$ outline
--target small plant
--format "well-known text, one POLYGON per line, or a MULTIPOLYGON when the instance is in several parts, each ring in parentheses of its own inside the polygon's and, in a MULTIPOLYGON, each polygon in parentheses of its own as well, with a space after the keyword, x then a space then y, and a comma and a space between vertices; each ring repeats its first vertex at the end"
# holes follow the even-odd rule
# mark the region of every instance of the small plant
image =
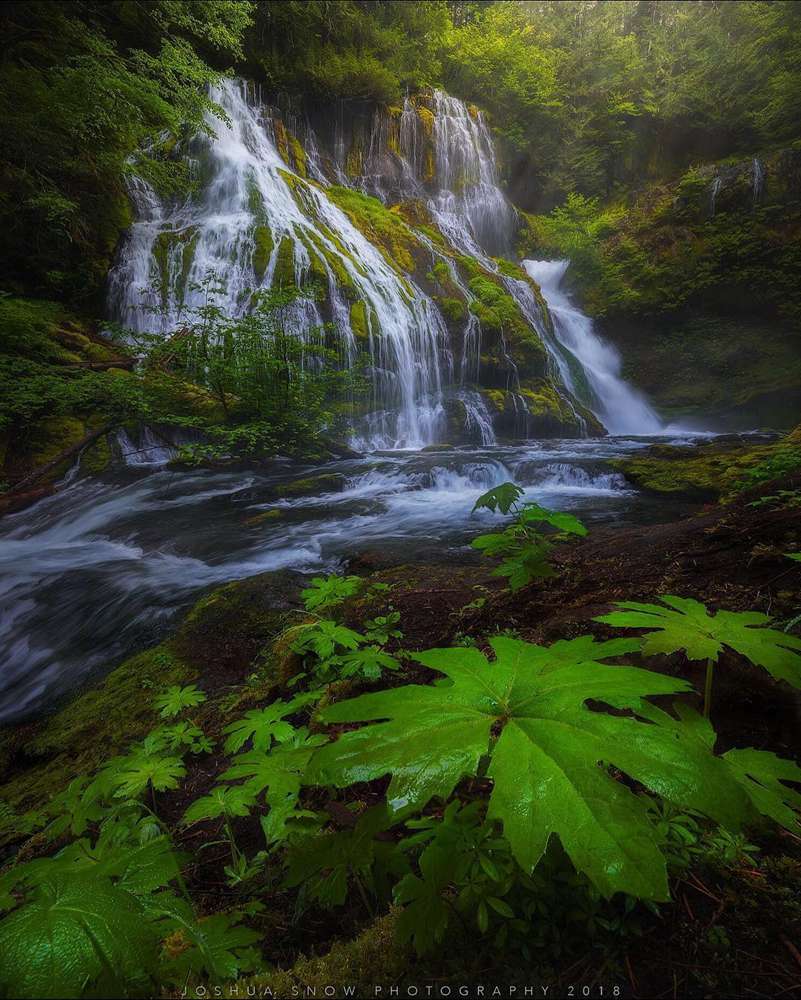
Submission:
POLYGON ((307 611, 314 611, 335 606, 356 595, 364 587, 364 581, 359 576, 345 576, 330 575, 326 577, 314 577, 310 586, 301 591, 301 596, 307 611))
POLYGON ((155 699, 155 707, 160 710, 161 718, 172 718, 178 716, 187 708, 194 708, 206 701, 207 695, 198 689, 195 684, 184 686, 172 685, 155 699))
POLYGON ((550 577, 556 574, 547 561, 553 546, 553 537, 542 533, 539 526, 546 525, 556 529, 558 534, 583 536, 587 534, 587 528, 573 515, 548 510, 535 503, 519 503, 524 491, 514 483, 505 483, 478 497, 473 511, 483 508, 504 514, 515 513, 515 520, 502 532, 479 535, 472 543, 473 547, 490 557, 502 558, 493 575, 507 577, 511 590, 516 591, 536 579, 550 577))
POLYGON ((377 680, 384 670, 397 670, 400 666, 398 660, 381 649, 381 643, 370 642, 371 639, 388 641, 394 635, 401 636, 400 632, 392 627, 391 616, 385 619, 376 619, 372 624, 373 628, 365 635, 330 620, 322 620, 299 627, 299 636, 292 645, 293 651, 304 656, 309 669, 292 679, 297 682, 310 674, 317 686, 341 679, 360 677, 366 680, 377 680))
POLYGON ((374 916, 377 908, 370 902, 370 897, 387 902, 390 896, 388 875, 400 875, 409 868, 394 842, 378 841, 375 835, 385 831, 397 820, 390 817, 385 806, 379 805, 367 810, 355 822, 351 829, 321 833, 317 836, 290 842, 287 858, 287 870, 283 885, 288 888, 302 886, 305 901, 317 901, 321 906, 330 907, 344 904, 350 884, 356 885, 368 915, 374 916))
POLYGON ((387 644, 390 639, 399 639, 403 637, 403 632, 396 627, 400 622, 400 612, 392 611, 386 615, 367 620, 364 625, 365 633, 368 642, 383 646, 387 644))
POLYGON ((801 655, 794 650, 801 650, 801 638, 767 627, 772 619, 758 612, 739 612, 719 611, 712 615, 702 603, 691 599, 667 595, 659 598, 664 606, 634 602, 620 602, 617 606, 623 609, 594 619, 602 623, 622 628, 649 629, 642 641, 642 651, 647 655, 675 653, 683 650, 689 660, 706 660, 707 665, 704 698, 704 715, 710 715, 714 667, 724 646, 738 652, 755 665, 764 667, 776 680, 783 680, 801 689, 801 655))

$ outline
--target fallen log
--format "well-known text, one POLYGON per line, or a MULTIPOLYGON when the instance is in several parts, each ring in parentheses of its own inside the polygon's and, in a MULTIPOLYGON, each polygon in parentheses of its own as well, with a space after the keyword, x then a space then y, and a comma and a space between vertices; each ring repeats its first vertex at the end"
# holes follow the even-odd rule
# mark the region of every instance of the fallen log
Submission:
POLYGON ((110 432, 116 425, 108 424, 89 433, 80 441, 63 450, 51 460, 33 471, 23 478, 12 484, 8 492, 12 494, 17 494, 25 491, 33 484, 55 469, 64 462, 81 453, 85 448, 104 435, 110 432))

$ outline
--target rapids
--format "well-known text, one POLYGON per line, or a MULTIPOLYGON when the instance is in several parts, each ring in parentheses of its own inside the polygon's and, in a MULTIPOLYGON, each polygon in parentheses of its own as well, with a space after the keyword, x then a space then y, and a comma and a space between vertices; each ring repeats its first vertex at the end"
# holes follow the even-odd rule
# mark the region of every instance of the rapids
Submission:
POLYGON ((359 552, 375 549, 392 562, 477 560, 468 540, 500 519, 486 512, 470 514, 477 495, 492 486, 511 479, 526 487, 526 496, 549 507, 573 511, 589 523, 662 520, 676 514, 677 506, 639 494, 607 467, 608 460, 646 447, 648 439, 606 439, 532 442, 516 447, 459 448, 441 452, 382 452, 313 469, 277 462, 269 472, 171 472, 154 464, 159 455, 140 444, 120 454, 127 465, 101 480, 71 476, 58 493, 0 522, 0 647, 5 650, 0 695, 0 721, 8 721, 52 706, 68 692, 108 670, 123 657, 158 641, 203 591, 228 581, 272 570, 334 571, 359 552), (342 490, 290 499, 272 499, 283 483, 320 472, 342 474, 342 490), (280 511, 278 519, 253 520, 270 507, 280 511))

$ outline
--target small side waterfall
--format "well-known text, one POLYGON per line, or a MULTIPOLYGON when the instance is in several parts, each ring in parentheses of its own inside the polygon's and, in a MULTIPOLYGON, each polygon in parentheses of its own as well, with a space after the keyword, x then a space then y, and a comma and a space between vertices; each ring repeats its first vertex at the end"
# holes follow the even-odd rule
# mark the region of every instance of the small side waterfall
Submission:
POLYGON ((616 349, 594 333, 592 320, 573 306, 560 284, 570 261, 543 261, 527 260, 522 263, 528 274, 539 284, 550 311, 559 348, 556 355, 562 380, 574 396, 591 410, 612 434, 652 434, 661 431, 662 423, 645 399, 621 378, 621 359, 616 349))

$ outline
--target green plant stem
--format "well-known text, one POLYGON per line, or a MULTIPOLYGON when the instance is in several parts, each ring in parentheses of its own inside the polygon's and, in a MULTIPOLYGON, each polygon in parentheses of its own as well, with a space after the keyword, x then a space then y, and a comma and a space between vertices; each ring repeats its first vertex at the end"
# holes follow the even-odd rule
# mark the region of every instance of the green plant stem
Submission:
POLYGON ((704 707, 703 711, 704 717, 708 718, 710 714, 713 676, 714 662, 710 657, 707 661, 704 697, 704 707))

